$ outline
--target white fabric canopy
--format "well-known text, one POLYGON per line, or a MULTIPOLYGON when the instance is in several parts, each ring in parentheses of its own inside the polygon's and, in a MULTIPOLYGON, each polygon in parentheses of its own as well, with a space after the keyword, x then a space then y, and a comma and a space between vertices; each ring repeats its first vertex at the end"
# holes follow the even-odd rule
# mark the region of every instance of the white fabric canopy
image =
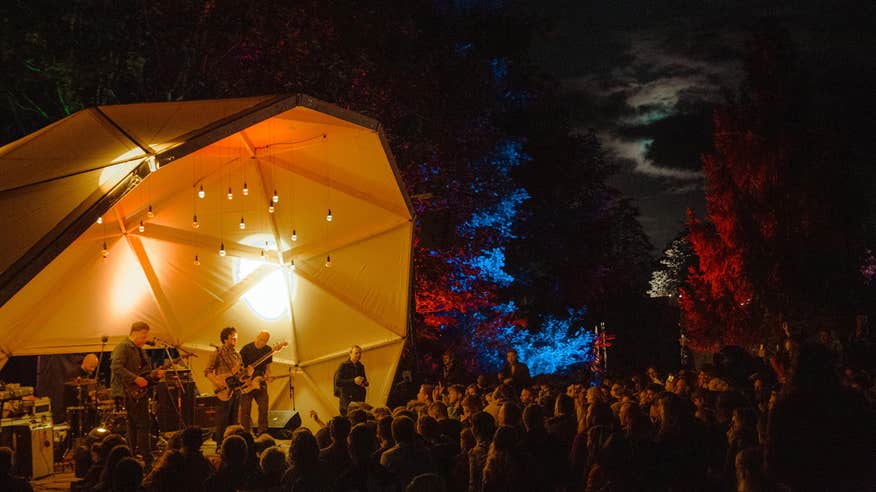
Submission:
MULTIPOLYGON (((153 335, 182 344, 200 355, 190 363, 202 393, 212 391, 202 372, 223 326, 238 327, 241 347, 263 329, 271 333, 270 344, 287 340, 291 345, 274 356, 273 374, 292 373, 297 408, 329 415, 338 411, 330 378, 352 343, 361 345, 370 384, 367 402, 384 405, 407 331, 413 214, 377 122, 302 95, 224 100, 120 105, 84 110, 0 149, 0 226, 5 231, 0 250, 0 350, 13 355, 84 352, 99 349, 101 336, 109 337, 108 350, 127 336, 132 321, 143 320, 151 325, 153 335), (221 243, 227 254, 219 256, 221 243)), ((285 380, 271 383, 271 408, 291 408, 285 380)))

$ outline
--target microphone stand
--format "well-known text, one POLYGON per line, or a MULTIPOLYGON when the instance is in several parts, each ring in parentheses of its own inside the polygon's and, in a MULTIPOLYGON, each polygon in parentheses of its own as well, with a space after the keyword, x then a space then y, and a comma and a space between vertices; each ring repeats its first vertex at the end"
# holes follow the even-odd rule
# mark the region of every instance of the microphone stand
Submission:
POLYGON ((297 410, 296 409, 294 394, 294 385, 292 379, 292 367, 289 365, 288 370, 289 376, 287 386, 288 384, 288 390, 293 412, 297 410))
MULTIPOLYGON (((174 378, 177 391, 177 396, 176 401, 173 406, 177 418, 178 428, 181 429, 185 428, 181 410, 181 400, 185 390, 180 380, 178 372, 174 378)), ((162 344, 169 361, 173 364, 173 358, 170 352, 170 344, 160 339, 156 338, 156 341, 162 344)), ((188 368, 182 358, 179 359, 183 364, 184 367, 188 368)), ((165 391, 167 391, 169 396, 169 391, 165 382, 165 391)))
POLYGON ((98 363, 97 367, 95 371, 94 379, 99 383, 101 368, 102 359, 104 354, 105 345, 108 340, 108 336, 101 336, 101 345, 98 357, 98 363))

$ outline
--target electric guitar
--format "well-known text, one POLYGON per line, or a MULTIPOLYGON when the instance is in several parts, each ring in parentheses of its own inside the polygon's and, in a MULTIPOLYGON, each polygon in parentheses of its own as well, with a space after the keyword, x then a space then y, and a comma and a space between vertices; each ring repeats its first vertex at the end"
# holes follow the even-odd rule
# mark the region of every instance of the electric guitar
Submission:
POLYGON ((288 342, 283 341, 273 346, 272 350, 248 366, 243 367, 240 363, 229 372, 221 374, 215 375, 209 378, 214 385, 214 393, 220 401, 227 401, 231 399, 235 392, 245 385, 250 383, 253 378, 248 373, 247 369, 256 367, 274 354, 287 346, 288 342))
MULTIPOLYGON (((240 389, 240 394, 246 394, 250 392, 255 390, 260 389, 262 381, 266 380, 265 376, 255 376, 247 383, 243 385, 240 389)), ((287 378, 291 376, 288 374, 282 374, 284 375, 272 376, 267 379, 272 380, 287 378)))
POLYGON ((151 388, 158 383, 158 372, 168 369, 179 362, 192 356, 194 354, 185 354, 177 358, 167 361, 157 368, 152 369, 140 372, 138 376, 147 380, 147 385, 143 387, 138 386, 137 384, 132 382, 126 386, 126 393, 133 399, 140 399, 147 396, 151 388))

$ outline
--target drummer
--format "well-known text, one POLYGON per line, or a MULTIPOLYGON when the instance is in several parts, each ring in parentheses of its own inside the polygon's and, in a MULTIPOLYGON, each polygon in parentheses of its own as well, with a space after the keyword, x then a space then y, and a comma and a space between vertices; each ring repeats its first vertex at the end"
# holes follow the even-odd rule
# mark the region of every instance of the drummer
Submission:
POLYGON ((64 400, 65 406, 78 406, 87 403, 93 395, 96 383, 95 374, 98 367, 99 360, 96 354, 90 353, 84 356, 79 366, 68 373, 66 378, 64 400))
POLYGON ((67 380, 84 379, 95 379, 95 372, 98 367, 99 359, 97 355, 93 353, 89 353, 83 357, 81 364, 70 374, 68 374, 67 380))

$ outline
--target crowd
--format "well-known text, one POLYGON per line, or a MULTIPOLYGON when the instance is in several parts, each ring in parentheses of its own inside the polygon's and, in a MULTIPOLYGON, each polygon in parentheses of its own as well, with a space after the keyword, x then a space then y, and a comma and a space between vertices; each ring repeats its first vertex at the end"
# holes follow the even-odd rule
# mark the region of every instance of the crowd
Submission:
MULTIPOLYGON (((645 373, 560 385, 557 379, 532 378, 512 350, 504 371, 466 386, 453 380, 466 377, 449 354, 445 357, 442 383, 421 385, 415 399, 394 409, 352 403, 346 417, 334 417, 324 423, 312 412, 318 432, 303 427, 293 432, 287 453, 267 433, 255 437, 240 426, 228 426, 215 456, 202 455, 203 431, 192 427, 174 435, 164 453, 146 474, 120 435, 109 435, 94 446, 93 466, 76 488, 91 491, 296 491, 737 491, 817 491, 876 490, 876 424, 873 382, 867 370, 838 365, 836 347, 812 342, 788 345, 790 365, 782 369, 781 358, 753 358, 743 365, 726 354, 696 371, 686 370, 663 374, 650 367, 645 373)), ((0 449, 0 468, 6 454, 0 449)))

